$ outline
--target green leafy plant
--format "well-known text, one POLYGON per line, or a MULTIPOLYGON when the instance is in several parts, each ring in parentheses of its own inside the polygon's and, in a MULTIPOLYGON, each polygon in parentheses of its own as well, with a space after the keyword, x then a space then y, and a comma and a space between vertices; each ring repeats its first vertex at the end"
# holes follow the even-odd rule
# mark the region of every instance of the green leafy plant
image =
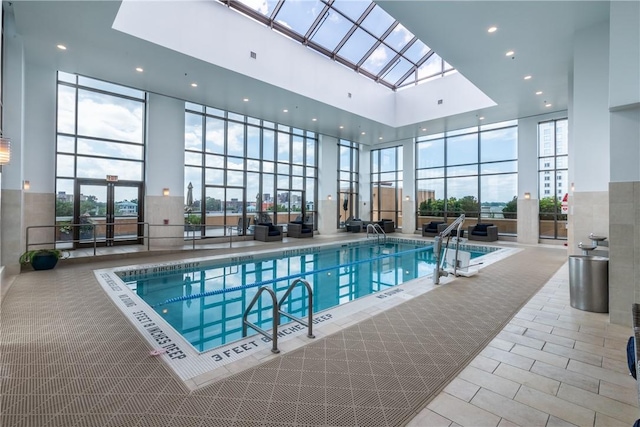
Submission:
POLYGON ((65 259, 69 257, 69 252, 65 250, 53 249, 38 249, 36 250, 30 250, 25 252, 20 256, 19 261, 22 265, 30 264, 34 258, 40 255, 47 256, 53 255, 58 259, 65 259))

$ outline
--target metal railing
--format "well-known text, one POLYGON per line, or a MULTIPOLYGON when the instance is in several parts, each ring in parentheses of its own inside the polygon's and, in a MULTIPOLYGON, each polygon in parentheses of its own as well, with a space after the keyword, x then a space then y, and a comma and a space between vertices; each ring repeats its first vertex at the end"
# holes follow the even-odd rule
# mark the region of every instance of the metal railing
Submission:
POLYGON ((435 266, 433 276, 433 284, 438 285, 440 276, 448 276, 449 273, 442 268, 441 257, 443 261, 445 256, 441 256, 442 242, 443 237, 447 237, 447 242, 445 248, 445 254, 448 249, 449 240, 453 230, 456 229, 455 248, 455 254, 453 271, 454 277, 457 272, 458 262, 459 240, 460 240, 462 225, 465 219, 465 215, 461 214, 456 220, 435 237, 434 248, 435 266))
POLYGON ((307 327, 308 329, 307 337, 311 338, 315 338, 312 332, 313 296, 313 292, 309 282, 303 279, 299 278, 291 283, 287 289, 287 290, 278 303, 278 312, 283 315, 307 327), (285 300, 293 290, 299 282, 306 287, 308 294, 308 318, 306 322, 302 319, 292 315, 282 310, 282 306, 285 300))
POLYGON ((47 225, 27 226, 25 234, 25 251, 40 248, 57 248, 69 250, 77 249, 80 244, 82 248, 93 247, 93 256, 97 256, 98 248, 104 245, 109 246, 122 242, 139 241, 145 246, 147 250, 151 250, 151 242, 154 241, 182 239, 185 243, 190 244, 192 249, 196 249, 196 241, 220 237, 229 238, 229 247, 232 247, 233 240, 233 232, 236 231, 236 237, 240 237, 235 226, 221 225, 187 224, 152 224, 148 222, 115 222, 105 223, 70 223, 47 225), (107 238, 100 229, 108 227, 121 227, 126 226, 138 228, 136 232, 118 235, 107 238), (182 233, 168 236, 152 235, 152 231, 170 228, 177 227, 184 229, 182 233), (223 230, 220 236, 203 236, 203 229, 219 228, 223 230), (44 238, 35 235, 39 230, 47 230, 44 238), (59 239, 55 237, 61 235, 78 237, 77 239, 71 238, 59 239), (67 229, 63 234, 60 229, 67 229))
POLYGON ((376 235, 378 241, 378 245, 380 242, 380 238, 382 235, 383 239, 383 243, 386 243, 386 234, 384 230, 379 224, 375 223, 371 223, 367 224, 367 240, 369 237, 370 233, 376 235))
POLYGON ((312 320, 313 308, 313 291, 308 281, 298 278, 291 283, 282 297, 278 302, 276 296, 272 288, 265 286, 260 287, 258 291, 247 307, 243 315, 243 325, 242 336, 246 338, 249 326, 272 341, 272 347, 271 351, 274 353, 279 353, 278 344, 278 328, 280 324, 280 315, 283 315, 298 323, 308 328, 307 338, 315 338, 312 330, 313 324, 312 320), (253 307, 260 297, 263 291, 270 294, 272 302, 272 332, 271 334, 249 321, 248 317, 253 307), (298 284, 302 284, 306 287, 308 295, 308 312, 306 321, 282 310, 282 306, 289 295, 298 284))

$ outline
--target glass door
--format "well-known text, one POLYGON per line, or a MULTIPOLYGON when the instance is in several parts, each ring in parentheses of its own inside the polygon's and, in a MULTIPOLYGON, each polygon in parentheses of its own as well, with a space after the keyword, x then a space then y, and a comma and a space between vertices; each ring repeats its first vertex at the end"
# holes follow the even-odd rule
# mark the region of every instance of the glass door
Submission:
POLYGON ((245 191, 243 187, 221 187, 207 186, 205 190, 205 205, 203 218, 204 232, 206 237, 214 237, 227 236, 230 232, 234 235, 244 235, 249 227, 247 215, 246 214, 245 191))
POLYGON ((137 182, 107 182, 100 180, 77 180, 74 193, 74 223, 79 225, 74 228, 74 238, 77 247, 93 246, 94 242, 101 246, 111 246, 119 244, 130 244, 141 243, 144 231, 142 215, 142 184, 137 182))

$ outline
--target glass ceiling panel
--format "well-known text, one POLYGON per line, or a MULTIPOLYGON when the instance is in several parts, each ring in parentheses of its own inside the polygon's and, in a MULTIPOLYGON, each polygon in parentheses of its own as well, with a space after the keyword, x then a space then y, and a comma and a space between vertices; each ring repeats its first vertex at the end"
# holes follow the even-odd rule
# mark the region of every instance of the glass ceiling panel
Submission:
POLYGON ((322 11, 324 7, 324 3, 319 0, 312 1, 310 0, 289 0, 284 3, 275 17, 275 21, 291 29, 297 33, 304 36, 307 32, 311 25, 322 11))
POLYGON ((363 13, 372 2, 368 0, 335 0, 331 6, 344 14, 355 22, 360 18, 363 13))
POLYGON ((361 62, 362 73, 368 77, 377 76, 376 81, 394 90, 402 85, 417 84, 427 77, 441 76, 454 69, 434 53, 420 68, 417 73, 410 73, 403 82, 398 81, 404 76, 432 50, 381 8, 369 0, 286 0, 217 0, 231 8, 246 14, 284 34, 291 37, 291 30, 302 38, 293 37, 313 49, 335 59, 335 54, 339 55, 338 61, 356 71, 361 62), (377 44, 376 48, 365 61, 364 56, 377 44), (410 44, 404 55, 398 58, 398 54, 410 44), (395 59, 395 63, 389 66, 389 62, 395 59), (317 18, 327 9, 323 17, 317 18), (317 20, 317 27, 311 28, 317 20), (388 32, 387 38, 380 39, 388 32))
POLYGON ((399 23, 388 36, 383 40, 387 45, 399 52, 414 38, 414 35, 410 32, 403 26, 399 23))
POLYGON ((274 10, 278 3, 278 0, 236 0, 245 5, 259 13, 267 17, 271 17, 274 10))
POLYGON ((369 34, 360 28, 358 28, 347 41, 338 53, 343 58, 357 65, 363 57, 371 48, 377 40, 369 34))
POLYGON ((437 54, 433 54, 418 70, 418 79, 420 79, 434 75, 442 71, 442 60, 437 54))
POLYGON ((361 25, 375 36, 380 37, 384 34, 395 21, 392 17, 381 8, 376 5, 373 10, 369 13, 362 23, 361 25))
POLYGON ((323 22, 320 23, 318 28, 311 38, 311 40, 333 52, 337 46, 354 24, 349 20, 340 14, 333 10, 330 10, 323 22))
POLYGON ((396 53, 383 44, 380 44, 372 53, 362 65, 361 67, 375 75, 378 75, 381 70, 396 56, 396 53))
POLYGON ((421 40, 416 40, 411 46, 405 53, 404 56, 412 62, 416 63, 428 53, 431 49, 425 44, 421 40))
MULTIPOLYGON (((386 72, 387 73, 381 77, 395 85, 397 83, 399 84, 403 82, 398 82, 398 80, 404 76, 411 68, 415 64, 413 64, 402 57, 386 72)), ((410 76, 406 79, 408 79, 412 76, 410 76)))

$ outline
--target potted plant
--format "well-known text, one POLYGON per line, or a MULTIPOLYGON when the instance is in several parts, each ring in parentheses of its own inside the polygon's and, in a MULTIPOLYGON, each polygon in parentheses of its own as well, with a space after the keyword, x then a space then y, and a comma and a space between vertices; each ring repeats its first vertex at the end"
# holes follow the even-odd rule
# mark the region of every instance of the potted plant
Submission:
POLYGON ((59 259, 66 259, 69 255, 68 251, 65 251, 57 249, 38 249, 24 252, 20 257, 19 261, 22 265, 31 264, 34 270, 42 270, 53 269, 57 263, 59 259))

